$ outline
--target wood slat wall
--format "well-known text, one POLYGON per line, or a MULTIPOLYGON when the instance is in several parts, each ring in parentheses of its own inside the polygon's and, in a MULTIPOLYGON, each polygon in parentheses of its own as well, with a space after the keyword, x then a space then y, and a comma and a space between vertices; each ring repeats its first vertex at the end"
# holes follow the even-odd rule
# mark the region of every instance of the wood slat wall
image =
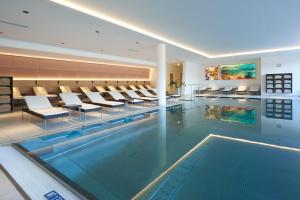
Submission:
POLYGON ((0 76, 12 76, 18 79, 23 78, 35 80, 34 79, 69 79, 112 79, 116 80, 121 79, 128 79, 133 80, 138 79, 149 80, 150 70, 149 68, 128 67, 115 65, 96 64, 71 61, 55 60, 40 58, 24 57, 20 56, 2 55, 0 53, 0 76))
POLYGON ((51 93, 58 93, 59 91, 58 85, 63 85, 70 86, 75 93, 80 91, 79 86, 89 86, 92 90, 95 85, 127 85, 131 84, 135 85, 142 84, 149 84, 150 70, 149 68, 128 67, 123 66, 87 63, 71 61, 55 60, 50 59, 26 57, 21 56, 1 55, 0 53, 0 76, 10 76, 14 77, 14 86, 20 87, 22 94, 33 94, 32 86, 44 86, 51 93), (92 81, 99 79, 105 79, 102 81, 92 81), (19 79, 29 79, 27 80, 17 80, 19 79), (108 81, 104 82, 106 78, 108 81), (46 80, 40 80, 42 79, 48 79, 46 80), (89 79, 84 81, 83 79, 89 79))

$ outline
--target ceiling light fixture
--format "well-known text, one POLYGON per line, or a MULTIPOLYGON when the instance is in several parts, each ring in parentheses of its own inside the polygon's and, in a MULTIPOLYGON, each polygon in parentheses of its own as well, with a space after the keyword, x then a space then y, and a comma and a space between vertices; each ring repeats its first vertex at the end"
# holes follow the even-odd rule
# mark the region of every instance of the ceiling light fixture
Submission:
POLYGON ((98 34, 101 32, 97 30, 95 32, 98 34))
POLYGON ((86 14, 109 22, 120 26, 134 31, 148 36, 173 45, 187 50, 206 57, 210 57, 211 56, 204 52, 184 44, 170 39, 160 35, 153 32, 139 27, 135 25, 125 21, 116 18, 92 9, 88 8, 77 3, 72 2, 67 0, 49 0, 51 1, 66 7, 68 7, 78 11, 86 14))
POLYGON ((256 54, 269 53, 281 51, 283 51, 300 50, 300 46, 287 47, 281 48, 277 48, 260 50, 241 52, 232 53, 215 55, 211 55, 201 50, 192 47, 181 42, 176 41, 140 27, 129 22, 117 18, 86 7, 77 3, 72 2, 68 0, 50 0, 50 1, 86 14, 100 19, 120 26, 131 30, 148 36, 169 44, 173 45, 186 50, 197 54, 208 58, 217 58, 228 57, 248 55, 256 54))
POLYGON ((31 13, 30 12, 26 10, 23 10, 22 13, 27 14, 31 13))

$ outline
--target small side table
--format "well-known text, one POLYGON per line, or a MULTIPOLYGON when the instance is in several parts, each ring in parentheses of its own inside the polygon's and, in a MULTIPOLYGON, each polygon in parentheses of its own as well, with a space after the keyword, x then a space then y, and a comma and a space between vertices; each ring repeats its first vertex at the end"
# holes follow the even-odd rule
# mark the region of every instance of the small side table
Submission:
MULTIPOLYGON (((66 108, 72 111, 73 114, 75 111, 79 111, 79 113, 82 106, 78 104, 70 104, 68 105, 64 105, 61 107, 66 108)), ((69 112, 69 119, 71 116, 71 112, 69 112)))

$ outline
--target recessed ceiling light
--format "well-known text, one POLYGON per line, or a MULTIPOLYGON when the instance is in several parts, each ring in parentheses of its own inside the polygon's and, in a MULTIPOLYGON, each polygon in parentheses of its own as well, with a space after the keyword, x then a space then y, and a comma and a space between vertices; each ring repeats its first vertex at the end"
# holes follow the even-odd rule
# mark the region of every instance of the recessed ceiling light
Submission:
POLYGON ((285 47, 281 48, 266 49, 250 51, 221 54, 214 55, 206 53, 202 50, 193 47, 178 41, 172 39, 151 31, 138 26, 124 20, 124 19, 115 17, 87 7, 82 4, 70 1, 71 0, 49 0, 56 3, 73 9, 86 14, 109 22, 131 30, 148 36, 169 44, 173 45, 186 50, 203 56, 209 58, 216 58, 227 57, 247 55, 267 53, 282 51, 300 50, 300 45, 298 46, 285 47))
POLYGON ((26 10, 23 10, 22 13, 27 14, 31 13, 30 12, 26 10))
POLYGON ((177 66, 180 66, 180 63, 178 63, 177 66))

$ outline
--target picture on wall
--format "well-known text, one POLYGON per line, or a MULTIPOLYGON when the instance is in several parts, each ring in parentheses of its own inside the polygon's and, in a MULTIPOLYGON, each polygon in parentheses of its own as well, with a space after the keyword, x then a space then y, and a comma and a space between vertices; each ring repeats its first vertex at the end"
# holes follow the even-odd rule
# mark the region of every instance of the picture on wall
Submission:
POLYGON ((221 68, 221 78, 224 80, 231 80, 250 79, 255 79, 256 75, 256 64, 252 64, 254 63, 250 64, 242 64, 226 65, 222 65, 221 68))
POLYGON ((209 66, 205 68, 205 80, 218 80, 219 78, 219 66, 209 66))

